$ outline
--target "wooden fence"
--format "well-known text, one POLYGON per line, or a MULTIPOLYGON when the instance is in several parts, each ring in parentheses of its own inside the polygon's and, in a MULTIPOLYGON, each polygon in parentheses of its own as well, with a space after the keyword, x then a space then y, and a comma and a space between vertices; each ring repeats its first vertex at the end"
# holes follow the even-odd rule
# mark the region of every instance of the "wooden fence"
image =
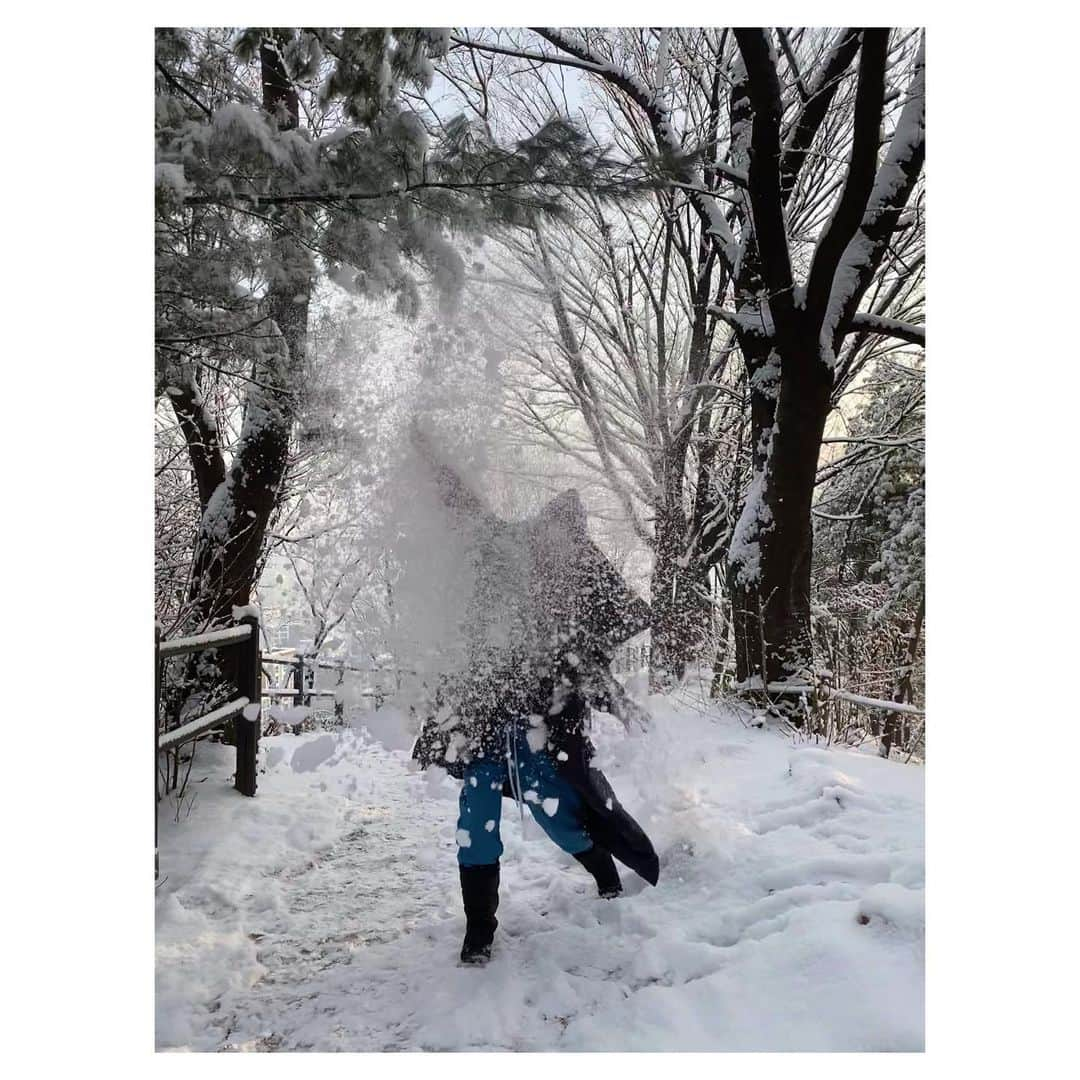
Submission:
MULTIPOLYGON (((764 689, 766 693, 777 697, 790 696, 804 696, 843 701, 859 707, 893 713, 925 716, 925 709, 910 703, 869 697, 833 687, 824 675, 817 675, 815 683, 770 683, 764 689)), ((619 646, 614 650, 611 668, 615 674, 632 674, 648 668, 650 663, 650 646, 646 643, 619 646)), ((733 668, 726 668, 720 674, 724 688, 737 691, 762 690, 759 679, 756 684, 740 684, 735 681, 735 672, 733 668)))
POLYGON ((243 795, 253 797, 256 793, 256 766, 261 725, 260 721, 262 666, 258 616, 250 614, 241 618, 235 625, 197 635, 161 640, 159 626, 155 626, 154 776, 155 784, 155 881, 158 877, 159 863, 157 821, 158 799, 158 767, 160 754, 222 727, 229 720, 235 721, 236 741, 235 787, 243 795), (237 696, 206 714, 163 733, 159 731, 159 710, 164 663, 171 659, 211 649, 236 651, 235 677, 237 696))
MULTIPOLYGON (((266 665, 275 665, 291 669, 290 681, 292 685, 287 687, 263 686, 262 697, 282 699, 293 699, 296 705, 310 707, 313 698, 333 698, 335 719, 342 720, 344 716, 343 688, 346 672, 370 676, 389 673, 397 679, 402 675, 415 673, 404 669, 380 667, 370 668, 351 665, 341 661, 326 661, 305 655, 291 657, 263 654, 261 661, 265 671, 266 665), (336 673, 338 677, 334 687, 317 688, 308 684, 319 670, 336 673)), ((378 686, 357 691, 355 696, 361 698, 372 698, 376 708, 380 708, 388 695, 384 689, 378 686)))
POLYGON ((645 643, 618 646, 614 651, 611 667, 614 674, 633 674, 641 670, 650 668, 650 645, 645 643))
MULTIPOLYGON (((325 661, 309 656, 283 657, 261 652, 259 617, 249 613, 233 625, 191 636, 162 640, 160 626, 155 627, 154 769, 155 773, 155 881, 158 876, 159 861, 157 824, 158 768, 161 754, 223 728, 227 722, 234 721, 236 734, 235 788, 244 796, 255 797, 258 748, 262 726, 261 699, 291 699, 299 706, 310 707, 313 699, 332 698, 335 718, 344 720, 345 704, 342 690, 346 671, 369 676, 390 673, 397 680, 403 675, 416 673, 405 669, 359 667, 342 662, 325 661), (236 696, 224 704, 163 733, 158 729, 164 666, 171 659, 212 649, 235 650, 236 696), (291 669, 291 687, 264 685, 267 664, 291 669), (335 688, 317 688, 308 683, 319 670, 337 672, 338 678, 335 688)), ((377 709, 388 695, 383 687, 360 689, 355 696, 372 698, 377 709)))

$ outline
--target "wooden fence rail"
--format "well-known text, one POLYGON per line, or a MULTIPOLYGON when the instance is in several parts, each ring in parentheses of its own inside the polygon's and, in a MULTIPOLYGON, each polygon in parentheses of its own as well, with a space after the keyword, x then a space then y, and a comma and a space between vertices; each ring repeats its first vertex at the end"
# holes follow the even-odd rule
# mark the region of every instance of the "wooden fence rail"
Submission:
MULTIPOLYGON (((815 683, 771 683, 764 689, 767 694, 779 696, 802 695, 814 695, 818 698, 840 700, 859 707, 891 713, 925 716, 925 709, 910 703, 870 697, 832 687, 824 676, 815 683)), ((631 674, 649 666, 650 653, 648 644, 619 646, 613 654, 612 670, 618 674, 631 674)), ((754 684, 741 684, 734 681, 735 671, 727 667, 722 673, 725 677, 725 685, 736 691, 762 691, 760 679, 754 684)))
POLYGON ((159 736, 157 746, 159 751, 171 749, 195 738, 200 735, 220 727, 228 719, 241 712, 249 703, 248 697, 240 697, 201 717, 170 730, 159 736))
MULTIPOLYGON (((320 660, 308 655, 284 656, 263 653, 261 660, 263 665, 277 665, 292 669, 292 687, 263 687, 262 697, 294 698, 299 706, 310 706, 312 698, 334 698, 334 716, 340 721, 344 716, 344 702, 339 694, 344 682, 345 672, 370 676, 390 674, 397 681, 401 676, 418 674, 415 670, 393 666, 375 667, 361 667, 340 661, 320 660), (309 675, 313 678, 316 670, 335 672, 339 675, 335 688, 317 688, 306 685, 309 675)), ((370 689, 358 691, 354 696, 374 699, 376 707, 380 707, 389 695, 381 686, 370 689)))
POLYGON ((159 654, 163 659, 233 644, 248 640, 251 632, 247 624, 241 624, 192 636, 181 637, 158 643, 159 654))
MULTIPOLYGON (((839 700, 870 709, 889 712, 925 716, 925 709, 909 703, 869 697, 834 688, 823 681, 815 685, 790 683, 769 683, 766 688, 767 693, 779 696, 815 694, 820 697, 839 700)), ((752 686, 745 687, 736 685, 736 689, 756 689, 752 686)))

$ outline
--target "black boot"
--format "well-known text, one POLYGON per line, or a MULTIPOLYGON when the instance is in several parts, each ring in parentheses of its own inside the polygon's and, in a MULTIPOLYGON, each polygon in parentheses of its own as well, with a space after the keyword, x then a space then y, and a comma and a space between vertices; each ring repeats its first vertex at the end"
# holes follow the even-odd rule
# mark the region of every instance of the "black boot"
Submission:
POLYGON ((488 865, 472 867, 459 866, 463 902, 466 918, 466 932, 461 954, 462 962, 468 964, 484 964, 490 958, 492 942, 498 923, 495 917, 499 898, 499 862, 488 865))
POLYGON ((622 887, 619 875, 613 858, 609 852, 595 845, 584 852, 574 854, 574 858, 582 864, 594 878, 597 884, 599 896, 603 898, 613 898, 621 894, 622 887))

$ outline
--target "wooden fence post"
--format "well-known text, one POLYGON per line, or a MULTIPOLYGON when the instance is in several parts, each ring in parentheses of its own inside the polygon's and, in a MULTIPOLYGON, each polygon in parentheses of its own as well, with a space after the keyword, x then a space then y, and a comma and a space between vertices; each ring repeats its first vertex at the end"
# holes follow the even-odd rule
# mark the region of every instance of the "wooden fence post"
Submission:
POLYGON ((344 718, 344 703, 343 690, 345 666, 344 658, 340 664, 339 672, 334 703, 334 709, 335 721, 339 723, 343 722, 344 718))
POLYGON ((162 664, 160 654, 161 624, 155 620, 154 653, 154 677, 155 681, 154 698, 154 771, 155 793, 154 822, 155 883, 158 879, 159 875, 158 816, 158 761, 159 757, 158 744, 159 709, 161 686, 162 664))
POLYGON ((255 615, 246 615, 239 621, 251 627, 251 637, 236 647, 241 651, 238 666, 237 688, 240 695, 249 699, 249 706, 236 718, 236 756, 235 787, 241 794, 253 797, 256 793, 256 772, 259 738, 261 730, 261 650, 259 618, 255 615), (250 713, 254 714, 252 718, 247 718, 250 713))
POLYGON ((305 700, 306 679, 305 658, 303 654, 298 655, 298 663, 296 669, 296 681, 295 686, 297 693, 295 699, 297 706, 303 706, 307 704, 305 700))

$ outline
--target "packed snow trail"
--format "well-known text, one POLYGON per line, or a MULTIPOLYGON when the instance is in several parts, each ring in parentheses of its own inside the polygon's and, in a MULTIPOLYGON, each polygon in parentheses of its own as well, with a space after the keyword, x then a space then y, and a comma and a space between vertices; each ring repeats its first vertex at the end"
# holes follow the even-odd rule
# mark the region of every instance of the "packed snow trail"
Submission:
POLYGON ((392 709, 369 720, 381 743, 362 730, 265 739, 266 766, 255 801, 228 789, 229 751, 203 745, 193 774, 194 808, 161 827, 163 885, 158 889, 157 1038, 159 1049, 319 1051, 460 1050, 921 1050, 923 1046, 923 770, 850 751, 796 745, 777 733, 746 728, 733 709, 653 698, 651 731, 627 736, 612 719, 598 715, 593 733, 600 763, 627 807, 650 833, 661 859, 661 881, 655 890, 621 867, 626 894, 604 902, 583 870, 504 804, 500 921, 492 962, 482 970, 457 965, 463 927, 454 844, 458 784, 436 773, 418 774, 403 750, 409 736, 392 709))

